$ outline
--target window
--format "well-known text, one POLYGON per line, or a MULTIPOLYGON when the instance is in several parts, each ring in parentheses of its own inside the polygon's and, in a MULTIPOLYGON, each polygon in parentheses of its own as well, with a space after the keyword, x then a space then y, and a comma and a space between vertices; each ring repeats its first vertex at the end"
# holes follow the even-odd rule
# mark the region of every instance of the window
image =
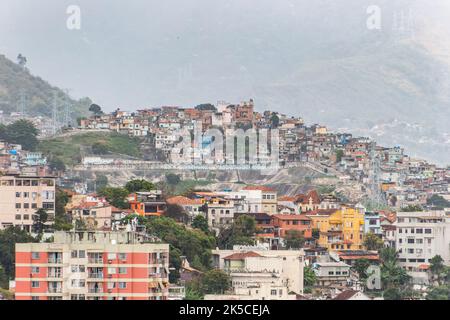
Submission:
POLYGON ((37 203, 32 203, 32 206, 31 204, 32 209, 37 209, 37 203))
POLYGON ((414 242, 415 242, 413 238, 409 238, 408 240, 408 244, 414 244, 414 242))
POLYGON ((334 271, 330 271, 329 270, 328 275, 334 275, 334 271))
POLYGON ((275 290, 271 290, 271 295, 276 295, 277 293, 277 291, 275 290))
POLYGON ((24 220, 29 220, 30 218, 31 217, 27 214, 26 213, 23 217, 24 220))
POLYGON ((39 296, 32 296, 32 300, 39 300, 39 296))
POLYGON ((38 252, 32 252, 32 259, 39 259, 40 255, 40 253, 38 252))
POLYGON ((425 234, 431 234, 432 232, 432 230, 430 229, 425 229, 425 234))
POLYGON ((413 254, 414 253, 414 249, 410 248, 408 250, 407 248, 407 252, 410 254, 413 254))
POLYGON ((423 233, 423 229, 416 229, 416 233, 422 234, 423 233))
POLYGON ((29 203, 24 203, 24 209, 29 209, 30 205, 29 207, 29 203))
POLYGON ((33 266, 32 268, 31 266, 31 273, 34 274, 38 274, 40 270, 40 268, 38 267, 33 266))
POLYGON ((23 195, 24 198, 29 198, 29 192, 24 192, 23 195))
POLYGON ((86 257, 85 250, 79 250, 78 253, 78 258, 81 258, 82 259, 86 257))
POLYGON ((119 267, 119 274, 127 274, 127 268, 123 267, 119 267))
POLYGON ((419 244, 423 244, 423 239, 416 239, 416 243, 419 244))
POLYGON ((116 274, 117 272, 116 273, 116 268, 112 267, 108 267, 108 274, 116 274))
POLYGON ((71 253, 71 258, 77 258, 78 257, 77 250, 72 250, 71 253))
POLYGON ((115 253, 108 253, 107 258, 109 260, 115 260, 117 256, 115 253))
POLYGON ((119 260, 126 260, 127 258, 127 254, 125 253, 119 253, 119 260))
POLYGON ((17 220, 21 220, 21 216, 22 215, 18 214, 16 215, 15 216, 16 221, 17 220))
POLYGON ((39 281, 32 281, 31 283, 31 287, 34 288, 39 288, 39 281))
POLYGON ((21 209, 21 204, 20 203, 16 203, 15 205, 16 209, 21 209))
POLYGON ((16 197, 19 198, 21 197, 21 192, 16 192, 16 197))
POLYGON ((126 289, 127 285, 127 283, 125 282, 119 282, 118 287, 119 285, 119 289, 126 289))

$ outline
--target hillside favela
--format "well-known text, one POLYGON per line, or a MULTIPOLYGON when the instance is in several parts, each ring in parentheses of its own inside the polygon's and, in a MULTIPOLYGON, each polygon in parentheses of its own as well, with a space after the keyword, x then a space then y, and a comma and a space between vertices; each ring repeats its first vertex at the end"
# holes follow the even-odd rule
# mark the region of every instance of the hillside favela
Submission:
MULTIPOLYGON (((91 80, 77 74, 59 78, 46 68, 41 51, 26 53, 30 47, 19 45, 0 55, 0 300, 408 300, 450 300, 450 163, 448 142, 423 136, 405 139, 406 146, 398 142, 398 132, 384 131, 379 140, 373 130, 366 136, 347 123, 359 121, 346 115, 315 121, 323 106, 296 98, 297 108, 285 107, 283 99, 272 101, 251 88, 242 87, 239 95, 233 96, 228 89, 214 100, 199 86, 194 98, 179 98, 191 67, 181 68, 174 93, 159 91, 165 97, 164 104, 150 94, 143 99, 127 86, 120 96, 112 89, 87 92, 90 98, 78 93, 89 86, 108 87, 108 81, 122 83, 122 79, 91 80), (76 89, 60 89, 69 78, 82 79, 76 89), (50 81, 42 79, 38 74, 49 75, 50 81)), ((61 5, 62 29, 79 13, 90 12, 86 0, 79 10, 61 5)), ((92 26, 86 13, 86 33, 79 46, 90 42, 92 26)), ((410 38, 402 34, 401 40, 390 39, 392 46, 409 46, 410 38)), ((448 115, 450 104, 441 101, 433 110, 443 110, 441 121, 448 115)), ((382 77, 391 76, 393 86, 406 80, 391 70, 382 77)), ((363 29, 372 11, 362 6, 363 29)), ((391 117, 386 115, 382 126, 374 116, 372 127, 382 128, 391 117)), ((104 64, 88 74, 109 73, 104 64)), ((319 101, 333 106, 333 99, 318 97, 319 101)), ((441 137, 449 133, 442 133, 436 125, 435 135, 441 137)), ((414 72, 422 73, 430 70, 425 67, 414 72)))

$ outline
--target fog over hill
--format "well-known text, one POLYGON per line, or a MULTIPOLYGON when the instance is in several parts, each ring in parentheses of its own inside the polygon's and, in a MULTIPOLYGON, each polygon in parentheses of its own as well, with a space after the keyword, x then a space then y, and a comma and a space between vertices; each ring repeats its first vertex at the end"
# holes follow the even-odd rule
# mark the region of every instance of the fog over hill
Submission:
POLYGON ((13 60, 19 52, 27 56, 30 70, 59 87, 70 88, 77 97, 88 96, 108 110, 118 107, 133 110, 138 108, 165 105, 193 105, 220 100, 233 102, 253 97, 259 111, 270 109, 304 117, 307 122, 326 123, 331 129, 368 135, 389 146, 400 144, 411 154, 443 164, 450 164, 450 22, 450 2, 446 0, 276 0, 166 0, 94 1, 2 0, 0 4, 0 52, 13 60), (82 15, 82 30, 76 31, 66 29, 66 7, 75 2, 80 6, 82 15), (368 30, 366 23, 368 18, 367 7, 377 5, 381 10, 381 30, 368 30))

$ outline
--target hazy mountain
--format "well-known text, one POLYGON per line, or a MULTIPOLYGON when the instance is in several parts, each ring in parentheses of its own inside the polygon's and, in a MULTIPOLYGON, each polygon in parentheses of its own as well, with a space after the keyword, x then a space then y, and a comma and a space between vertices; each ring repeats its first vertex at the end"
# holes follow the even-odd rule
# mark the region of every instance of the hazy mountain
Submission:
POLYGON ((189 0, 134 0, 126 2, 77 0, 82 12, 82 28, 78 32, 65 29, 65 10, 72 1, 32 0, 3 0, 0 4, 0 49, 9 57, 15 57, 20 52, 28 57, 31 70, 59 86, 72 88, 75 95, 88 95, 105 108, 135 109, 139 107, 166 105, 192 105, 220 100, 234 102, 253 97, 259 110, 271 109, 305 117, 306 122, 322 122, 333 128, 369 135, 387 145, 402 144, 408 153, 446 164, 450 163, 450 133, 447 127, 450 119, 450 5, 448 0, 314 0, 189 0), (381 30, 367 29, 368 7, 374 4, 381 8, 381 30))
POLYGON ((84 116, 89 114, 88 108, 92 102, 89 98, 84 98, 77 101, 72 99, 61 89, 51 85, 40 77, 32 75, 29 70, 11 61, 4 56, 0 54, 0 109, 6 114, 13 112, 25 112, 27 116, 41 116, 52 117, 53 109, 53 105, 56 104, 57 116, 58 120, 64 119, 65 107, 67 103, 69 106, 69 116, 74 124, 77 117, 84 116))

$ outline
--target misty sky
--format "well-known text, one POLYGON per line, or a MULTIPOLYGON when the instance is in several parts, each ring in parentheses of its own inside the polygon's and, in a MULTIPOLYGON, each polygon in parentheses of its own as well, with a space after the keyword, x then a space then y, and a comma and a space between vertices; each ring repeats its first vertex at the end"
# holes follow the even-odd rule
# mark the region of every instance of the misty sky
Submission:
MULTIPOLYGON (((258 94, 261 87, 281 79, 298 65, 315 59, 346 56, 361 43, 379 40, 365 29, 367 6, 374 3, 391 8, 391 3, 402 5, 413 1, 315 0, 135 0, 123 1, 101 0, 0 0, 0 53, 14 60, 18 53, 26 55, 31 72, 62 88, 68 88, 74 97, 88 96, 108 110, 118 107, 130 109, 146 106, 173 105, 186 105, 223 100, 236 102, 253 97, 258 105, 258 94), (82 12, 82 24, 80 32, 66 29, 66 7, 73 4, 79 5, 82 12)), ((268 107, 284 110, 275 102, 273 106, 264 105, 257 109, 268 107)))

